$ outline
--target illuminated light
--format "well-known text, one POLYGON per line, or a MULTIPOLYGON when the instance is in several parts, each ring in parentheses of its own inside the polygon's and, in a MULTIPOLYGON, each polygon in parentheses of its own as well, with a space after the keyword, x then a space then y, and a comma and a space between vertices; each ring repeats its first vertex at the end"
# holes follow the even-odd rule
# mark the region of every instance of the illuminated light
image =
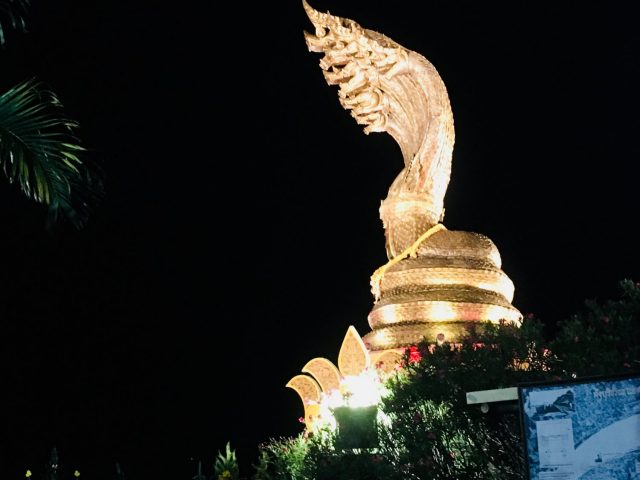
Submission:
MULTIPOLYGON (((466 304, 455 304, 445 301, 418 301, 401 304, 392 304, 381 307, 372 311, 369 317, 369 323, 374 328, 407 322, 407 318, 419 318, 424 319, 429 322, 446 322, 460 320, 466 320, 465 314, 468 310, 463 309, 466 304)), ((471 308, 476 308, 473 303, 471 308)))
POLYGON ((449 302, 435 302, 431 307, 431 311, 429 315, 429 319, 436 322, 441 321, 448 321, 455 320, 457 317, 456 311, 452 307, 449 302))
POLYGON ((510 279, 504 275, 500 275, 499 279, 491 283, 487 282, 479 282, 474 285, 477 287, 486 290, 490 291, 494 291, 499 293, 503 295, 507 301, 511 302, 513 300, 514 292, 514 286, 510 279))
POLYGON ((486 319, 494 323, 498 323, 503 320, 513 322, 519 327, 521 323, 521 315, 516 311, 510 311, 500 306, 493 305, 489 306, 485 306, 485 311, 486 319))
POLYGON ((373 332, 373 337, 376 343, 379 344, 383 344, 389 342, 390 338, 389 332, 385 330, 378 330, 373 332))
POLYGON ((341 383, 340 388, 345 406, 358 407, 364 407, 378 404, 381 398, 381 394, 382 388, 379 376, 375 369, 369 369, 356 376, 346 376, 341 383))
POLYGON ((397 314, 397 310, 394 308, 389 308, 383 307, 384 310, 380 312, 377 316, 381 320, 379 320, 381 324, 386 325, 390 325, 403 322, 405 320, 402 316, 397 314))
MULTIPOLYGON (((502 320, 513 322, 520 326, 522 316, 518 310, 500 305, 484 303, 438 301, 430 300, 417 300, 410 302, 391 304, 376 308, 370 312, 368 319, 374 333, 383 327, 398 328, 408 324, 409 319, 414 319, 410 324, 416 324, 415 319, 420 319, 422 323, 481 321, 490 321, 497 324, 502 320)), ((374 340, 371 345, 378 345, 374 340)), ((370 338, 369 333, 366 338, 370 338)))
MULTIPOLYGON (((349 407, 358 408, 379 405, 381 399, 388 395, 388 390, 384 386, 378 372, 374 369, 368 369, 356 376, 347 376, 342 379, 339 390, 334 390, 328 394, 322 393, 319 409, 319 415, 309 427, 312 431, 317 431, 323 428, 328 428, 333 431, 335 431, 337 424, 333 411, 338 408, 343 407, 349 407)), ((386 414, 378 410, 377 420, 387 425, 391 422, 386 414)))
POLYGON ((321 428, 328 427, 335 430, 336 424, 332 410, 341 406, 354 407, 363 407, 377 405, 382 397, 386 392, 380 376, 381 372, 372 366, 371 357, 364 343, 354 327, 350 325, 344 338, 339 354, 338 363, 339 369, 328 360, 323 358, 317 358, 308 362, 303 369, 304 372, 314 375, 315 379, 308 375, 297 375, 287 383, 287 387, 291 388, 297 392, 302 399, 305 409, 305 415, 304 419, 307 431, 316 431, 321 428))
POLYGON ((502 276, 499 282, 499 290, 504 296, 508 302, 512 302, 514 295, 515 287, 512 281, 506 275, 502 275, 502 276))

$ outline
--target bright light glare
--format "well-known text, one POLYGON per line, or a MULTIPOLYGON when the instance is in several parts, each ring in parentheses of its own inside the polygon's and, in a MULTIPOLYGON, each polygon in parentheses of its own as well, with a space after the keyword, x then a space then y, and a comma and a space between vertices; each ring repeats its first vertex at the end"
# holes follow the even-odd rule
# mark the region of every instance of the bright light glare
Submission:
POLYGON ((367 368, 362 374, 355 376, 347 376, 341 379, 340 388, 327 392, 321 394, 319 417, 313 422, 313 427, 318 428, 324 428, 329 427, 334 431, 336 427, 336 422, 331 409, 342 406, 357 407, 364 407, 374 405, 378 405, 380 401, 388 392, 382 383, 378 373, 375 368, 367 368))

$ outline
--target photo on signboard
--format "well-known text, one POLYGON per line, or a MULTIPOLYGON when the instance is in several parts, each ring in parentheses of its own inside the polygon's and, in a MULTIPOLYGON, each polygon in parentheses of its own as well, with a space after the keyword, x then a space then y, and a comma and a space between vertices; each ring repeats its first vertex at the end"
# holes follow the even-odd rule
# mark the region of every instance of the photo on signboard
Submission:
POLYGON ((518 386, 522 430, 528 470, 529 480, 640 480, 640 374, 615 376, 594 377, 565 381, 523 384, 518 386))

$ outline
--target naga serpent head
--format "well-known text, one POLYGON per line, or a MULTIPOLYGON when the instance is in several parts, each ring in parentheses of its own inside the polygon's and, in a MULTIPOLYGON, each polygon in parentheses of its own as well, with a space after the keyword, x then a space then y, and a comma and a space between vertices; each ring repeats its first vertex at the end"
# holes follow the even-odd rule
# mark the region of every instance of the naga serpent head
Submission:
POLYGON ((359 124, 365 125, 365 133, 386 131, 390 106, 381 84, 381 75, 389 79, 402 68, 403 63, 407 62, 408 55, 404 49, 386 36, 363 28, 355 21, 316 11, 307 2, 303 0, 304 9, 315 28, 315 35, 304 31, 306 43, 310 51, 325 54, 319 63, 328 84, 339 86, 339 99, 342 106, 349 111, 359 124))
POLYGON ((380 210, 386 234, 388 255, 392 257, 403 251, 431 227, 442 221, 444 210, 443 200, 449 181, 454 137, 453 118, 445 85, 433 65, 421 55, 405 48, 384 35, 364 28, 352 20, 316 11, 304 0, 304 8, 315 29, 314 35, 305 31, 305 40, 310 51, 322 53, 320 65, 328 85, 337 85, 340 103, 364 128, 364 132, 388 132, 400 146, 404 160, 404 167, 392 184, 380 210))

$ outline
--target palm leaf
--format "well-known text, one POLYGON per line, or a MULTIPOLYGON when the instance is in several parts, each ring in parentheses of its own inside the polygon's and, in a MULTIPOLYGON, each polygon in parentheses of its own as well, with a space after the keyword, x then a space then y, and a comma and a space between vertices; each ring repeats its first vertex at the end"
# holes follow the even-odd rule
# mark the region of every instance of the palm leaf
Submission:
POLYGON ((56 222, 61 214, 79 228, 83 226, 90 212, 90 205, 100 197, 102 192, 102 173, 95 165, 83 160, 81 155, 87 150, 80 146, 74 132, 78 124, 64 115, 62 105, 56 95, 37 80, 31 79, 19 84, 0 96, 0 167, 11 183, 16 183, 27 197, 49 206, 50 224, 56 222))
POLYGON ((0 45, 4 45, 5 41, 3 19, 5 22, 8 18, 9 25, 16 30, 25 31, 26 29, 26 24, 24 18, 27 8, 30 4, 30 0, 0 0, 0 45))

